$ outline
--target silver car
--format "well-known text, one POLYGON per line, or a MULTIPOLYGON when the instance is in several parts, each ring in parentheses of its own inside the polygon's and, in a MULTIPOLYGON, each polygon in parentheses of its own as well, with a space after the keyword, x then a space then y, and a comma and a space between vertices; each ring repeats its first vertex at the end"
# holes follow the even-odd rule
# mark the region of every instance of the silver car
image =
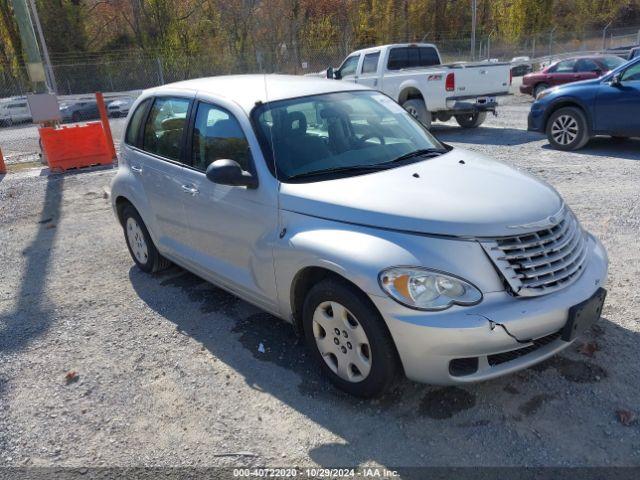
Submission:
POLYGON ((135 263, 145 272, 156 272, 173 262, 296 326, 328 378, 341 389, 362 397, 379 395, 402 373, 412 380, 437 384, 460 384, 490 379, 531 366, 566 348, 601 315, 608 261, 603 245, 583 228, 553 187, 506 165, 438 141, 388 96, 357 85, 304 77, 255 75, 198 79, 146 90, 131 108, 118 171, 111 188, 113 206, 135 263))

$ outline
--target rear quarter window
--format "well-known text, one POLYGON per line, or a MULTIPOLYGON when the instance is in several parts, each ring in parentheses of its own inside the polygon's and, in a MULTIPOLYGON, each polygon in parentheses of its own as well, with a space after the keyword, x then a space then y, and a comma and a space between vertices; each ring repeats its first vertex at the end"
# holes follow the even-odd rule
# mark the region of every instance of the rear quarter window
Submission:
POLYGON ((126 143, 132 146, 140 147, 141 139, 140 130, 152 99, 148 98, 139 104, 132 116, 127 128, 125 139, 126 143))

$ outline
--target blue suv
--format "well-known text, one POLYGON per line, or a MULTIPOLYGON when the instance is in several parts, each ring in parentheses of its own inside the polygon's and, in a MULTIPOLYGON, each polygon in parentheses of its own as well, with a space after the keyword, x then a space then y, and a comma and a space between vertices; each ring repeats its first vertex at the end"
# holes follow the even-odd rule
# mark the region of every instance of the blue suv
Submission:
POLYGON ((575 150, 581 148, 595 135, 608 135, 614 138, 624 138, 640 136, 640 57, 620 66, 608 74, 597 79, 571 83, 545 90, 539 94, 532 106, 528 118, 528 130, 546 133, 551 146, 563 150, 575 150))

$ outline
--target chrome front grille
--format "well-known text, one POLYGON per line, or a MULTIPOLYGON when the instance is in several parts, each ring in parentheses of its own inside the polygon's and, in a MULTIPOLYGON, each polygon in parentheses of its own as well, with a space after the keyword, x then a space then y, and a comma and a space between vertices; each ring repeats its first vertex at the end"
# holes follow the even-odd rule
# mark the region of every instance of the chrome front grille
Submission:
POLYGON ((571 211, 567 208, 557 224, 535 232, 521 235, 488 239, 480 239, 481 244, 515 294, 521 296, 538 296, 556 291, 570 284, 580 276, 585 266, 587 254, 587 235, 571 211))

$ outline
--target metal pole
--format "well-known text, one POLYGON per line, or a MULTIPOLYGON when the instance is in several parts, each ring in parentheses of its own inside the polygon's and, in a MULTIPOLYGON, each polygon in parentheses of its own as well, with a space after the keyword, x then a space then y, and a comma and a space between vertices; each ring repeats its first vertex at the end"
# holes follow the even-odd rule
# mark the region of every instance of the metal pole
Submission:
POLYGON ((36 6, 35 0, 29 0, 30 4, 31 10, 36 28, 40 41, 40 45, 42 49, 45 65, 47 70, 50 83, 49 88, 55 93, 57 93, 57 86, 51 62, 49 56, 48 50, 36 6))
POLYGON ((549 42, 549 57, 553 56, 552 55, 553 45, 553 40, 554 32, 556 31, 557 27, 555 27, 550 31, 549 42))
POLYGON ((477 0, 472 0, 472 25, 471 48, 471 61, 475 60, 476 46, 476 23, 477 19, 476 15, 477 11, 477 0))
POLYGON ((610 21, 604 28, 603 30, 602 45, 602 50, 604 51, 606 48, 606 34, 608 29, 611 25, 613 22, 614 21, 610 21))
POLYGON ((164 82, 164 77, 162 65, 160 57, 157 57, 156 60, 157 60, 158 74, 159 80, 161 85, 164 85, 165 81, 164 82))
POLYGON ((22 46, 25 56, 25 64, 29 78, 32 84, 32 87, 35 92, 42 92, 46 90, 46 77, 33 26, 25 0, 12 0, 14 13, 19 29, 22 46))

